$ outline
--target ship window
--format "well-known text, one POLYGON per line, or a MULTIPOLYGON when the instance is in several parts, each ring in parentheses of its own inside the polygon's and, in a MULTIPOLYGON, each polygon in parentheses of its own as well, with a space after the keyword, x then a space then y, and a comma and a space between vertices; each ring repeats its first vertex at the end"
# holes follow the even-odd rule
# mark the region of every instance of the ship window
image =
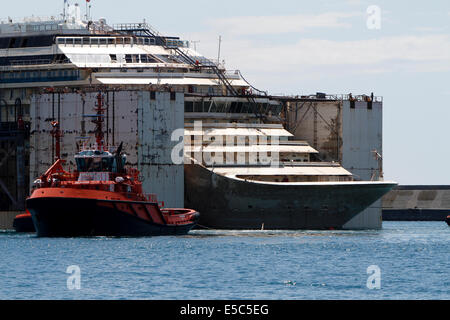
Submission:
POLYGON ((65 43, 65 39, 63 38, 58 38, 57 41, 58 44, 64 44, 65 43))
POLYGON ((114 45, 115 43, 115 39, 113 38, 108 38, 108 44, 110 44, 114 45))
POLYGON ((89 37, 85 37, 84 39, 83 37, 83 44, 86 45, 90 45, 90 38, 89 37))
POLYGON ((170 100, 175 101, 176 99, 176 93, 175 92, 171 92, 170 95, 170 100))
POLYGON ((22 47, 27 47, 28 39, 29 38, 22 38, 21 47, 24 48, 22 47))
POLYGON ((116 44, 123 44, 124 43, 123 38, 116 38, 116 44))
POLYGON ((153 56, 149 55, 147 55, 148 63, 158 63, 158 59, 157 61, 153 56))
POLYGON ((126 55, 125 56, 126 63, 131 63, 132 61, 132 56, 128 54, 126 55))
POLYGON ((1 49, 6 48, 8 47, 9 43, 9 39, 7 38, 0 38, 0 47, 1 49))
POLYGON ((186 101, 185 104, 185 112, 193 112, 193 102, 191 101, 186 101))
POLYGON ((246 111, 246 113, 251 113, 256 112, 257 109, 257 105, 250 103, 245 103, 246 111))
POLYGON ((117 56, 114 54, 110 54, 111 61, 113 62, 117 62, 117 56))
POLYGON ((150 94, 150 99, 152 100, 156 100, 156 95, 155 91, 151 91, 150 94))
POLYGON ((83 44, 82 43, 82 39, 80 38, 75 38, 74 40, 74 44, 79 45, 83 44))
POLYGON ((210 110, 204 110, 212 113, 218 112, 218 102, 213 102, 209 109, 210 110))
POLYGON ((85 172, 86 170, 86 163, 85 159, 81 158, 76 158, 77 170, 79 172, 85 172))
POLYGON ((113 168, 114 158, 110 157, 106 158, 103 158, 102 161, 102 171, 113 171, 113 168))
POLYGON ((131 38, 124 38, 124 44, 131 44, 131 38))
POLYGON ((148 63, 148 56, 146 55, 141 55, 140 58, 142 63, 148 63))
POLYGON ((135 63, 139 63, 140 59, 139 61, 139 55, 132 55, 132 62, 135 63))
POLYGON ((11 38, 9 44, 9 48, 13 48, 15 44, 16 40, 16 38, 11 38))
POLYGON ((275 110, 277 110, 273 113, 277 115, 281 113, 282 109, 282 106, 280 105, 278 105, 275 110))
POLYGON ((107 39, 105 38, 101 38, 100 40, 99 38, 100 45, 106 45, 107 43, 107 39))
POLYGON ((203 112, 203 103, 201 102, 194 102, 194 112, 203 112))

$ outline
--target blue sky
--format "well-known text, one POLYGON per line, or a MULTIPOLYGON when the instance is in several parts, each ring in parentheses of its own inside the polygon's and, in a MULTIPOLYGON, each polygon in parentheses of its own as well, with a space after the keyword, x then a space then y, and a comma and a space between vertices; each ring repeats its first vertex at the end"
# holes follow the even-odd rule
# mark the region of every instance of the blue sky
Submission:
MULTIPOLYGON (((377 0, 307 1, 289 0, 267 1, 221 1, 193 0, 189 1, 107 0, 91 0, 93 18, 105 17, 109 23, 146 21, 163 33, 197 41, 197 50, 212 58, 217 58, 218 36, 222 36, 221 58, 231 70, 238 69, 257 87, 273 93, 296 94, 308 94, 317 92, 365 94, 373 93, 384 97, 384 162, 385 178, 404 184, 450 184, 450 67, 450 0, 414 1, 377 0), (367 7, 377 5, 381 11, 381 29, 367 28, 367 7)), ((35 15, 58 15, 62 10, 63 0, 18 0, 3 4, 1 18, 35 15)), ((82 8, 86 2, 79 0, 82 8)))

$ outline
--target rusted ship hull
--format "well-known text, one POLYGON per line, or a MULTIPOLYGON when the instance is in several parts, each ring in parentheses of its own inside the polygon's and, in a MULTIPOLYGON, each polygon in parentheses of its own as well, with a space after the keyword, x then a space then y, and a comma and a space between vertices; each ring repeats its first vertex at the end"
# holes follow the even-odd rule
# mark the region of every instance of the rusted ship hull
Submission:
POLYGON ((342 229, 346 223, 393 188, 397 184, 385 182, 311 183, 260 183, 231 178, 216 174, 204 167, 196 165, 185 165, 185 178, 186 182, 185 197, 185 205, 202 212, 199 224, 210 228, 229 229, 271 229, 297 230, 306 229, 312 230, 335 229, 342 229))

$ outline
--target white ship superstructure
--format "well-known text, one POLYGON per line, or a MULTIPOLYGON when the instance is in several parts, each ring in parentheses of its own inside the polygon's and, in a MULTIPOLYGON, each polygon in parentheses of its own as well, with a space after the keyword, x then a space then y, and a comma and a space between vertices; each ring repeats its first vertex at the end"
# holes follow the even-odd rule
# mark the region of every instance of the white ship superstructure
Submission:
POLYGON ((42 87, 47 85, 56 86, 107 85, 170 85, 192 93, 219 93, 222 82, 221 77, 225 77, 225 81, 239 90, 249 86, 235 73, 226 73, 223 68, 190 48, 188 42, 175 37, 164 37, 159 35, 146 23, 123 24, 108 26, 105 20, 84 22, 79 15, 69 16, 67 20, 34 21, 30 19, 17 23, 12 22, 0 24, 0 88, 42 87))

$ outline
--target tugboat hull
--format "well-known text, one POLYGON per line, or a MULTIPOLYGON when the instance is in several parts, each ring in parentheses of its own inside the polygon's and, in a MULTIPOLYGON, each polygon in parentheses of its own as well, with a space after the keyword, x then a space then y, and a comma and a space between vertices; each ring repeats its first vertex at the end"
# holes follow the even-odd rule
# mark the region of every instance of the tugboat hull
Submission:
POLYGON ((152 221, 152 215, 144 207, 152 206, 157 207, 158 204, 124 201, 71 198, 49 198, 41 197, 27 199, 27 208, 30 212, 37 232, 37 237, 68 237, 91 236, 130 236, 134 237, 145 236, 183 235, 188 233, 195 225, 195 222, 187 224, 175 225, 162 224, 152 221), (145 215, 147 211, 148 221, 139 216, 145 215), (143 212, 138 212, 141 208, 143 212))

